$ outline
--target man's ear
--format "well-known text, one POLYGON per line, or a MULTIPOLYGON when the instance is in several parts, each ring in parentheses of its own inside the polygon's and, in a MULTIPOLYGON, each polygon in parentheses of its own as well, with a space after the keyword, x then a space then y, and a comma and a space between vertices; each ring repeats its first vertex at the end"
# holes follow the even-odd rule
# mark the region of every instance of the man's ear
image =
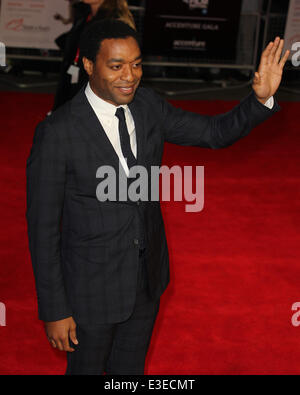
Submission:
POLYGON ((85 57, 83 57, 82 60, 84 68, 88 75, 91 76, 93 74, 93 70, 94 66, 93 62, 85 57))

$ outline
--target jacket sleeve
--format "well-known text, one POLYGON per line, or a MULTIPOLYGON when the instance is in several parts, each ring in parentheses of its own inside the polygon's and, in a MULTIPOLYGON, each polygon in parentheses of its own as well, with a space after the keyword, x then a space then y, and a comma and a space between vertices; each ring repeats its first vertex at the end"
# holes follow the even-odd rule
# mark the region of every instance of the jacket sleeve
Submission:
POLYGON ((162 109, 165 134, 165 141, 176 144, 183 145, 190 145, 216 149, 226 147, 231 145, 248 134, 255 127, 260 123, 266 120, 281 108, 274 99, 274 105, 271 110, 257 100, 253 91, 249 95, 230 111, 226 113, 214 116, 205 116, 175 108, 170 104, 162 100, 162 109))
POLYGON ((32 148, 28 159, 26 172, 27 178, 27 209, 26 214, 28 229, 29 245, 37 291, 39 319, 46 321, 57 321, 73 315, 68 302, 65 291, 60 252, 61 236, 60 227, 64 197, 66 174, 66 157, 61 143, 55 130, 51 130, 51 126, 45 121, 38 125, 34 136, 32 148))

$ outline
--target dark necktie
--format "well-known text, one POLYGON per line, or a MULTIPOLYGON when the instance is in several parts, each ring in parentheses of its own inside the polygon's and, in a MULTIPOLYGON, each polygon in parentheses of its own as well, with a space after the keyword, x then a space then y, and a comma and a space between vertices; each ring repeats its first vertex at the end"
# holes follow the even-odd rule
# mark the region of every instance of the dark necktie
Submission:
POLYGON ((126 123, 124 109, 121 107, 116 110, 116 116, 119 120, 119 133, 122 152, 125 159, 127 159, 127 165, 129 169, 135 165, 137 164, 137 160, 133 154, 130 143, 130 139, 126 123))
MULTIPOLYGON (((127 160, 127 164, 129 169, 138 163, 132 152, 130 143, 130 139, 126 123, 124 109, 121 107, 116 110, 116 116, 119 120, 119 132, 121 147, 123 155, 127 160)), ((138 234, 138 238, 139 248, 142 249, 145 247, 145 233, 144 226, 143 217, 140 211, 139 211, 138 234)), ((140 190, 140 186, 137 187, 137 194, 140 190)), ((128 182, 130 183, 135 180, 133 178, 128 182)))

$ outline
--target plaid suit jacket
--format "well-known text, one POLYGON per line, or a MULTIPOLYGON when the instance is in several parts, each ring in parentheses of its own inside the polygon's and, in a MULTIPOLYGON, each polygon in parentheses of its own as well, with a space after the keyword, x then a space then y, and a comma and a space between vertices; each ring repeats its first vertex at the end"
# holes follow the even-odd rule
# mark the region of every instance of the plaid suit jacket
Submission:
MULTIPOLYGON (((135 300, 139 258, 138 233, 138 217, 142 214, 146 233, 146 260, 150 291, 153 298, 159 298, 169 283, 169 262, 166 236, 159 202, 143 201, 139 202, 125 201, 114 201, 100 202, 95 195, 99 181, 96 177, 97 169, 101 166, 109 165, 114 167, 118 180, 119 172, 119 159, 82 90, 76 96, 37 126, 27 164, 27 216, 29 244, 37 290, 39 318, 44 321, 55 321, 73 316, 76 322, 87 324, 117 323, 127 319, 132 312, 135 300)), ((279 108, 276 101, 272 111, 257 101, 253 92, 228 113, 215 116, 204 116, 174 108, 151 90, 139 87, 133 101, 129 106, 135 122, 137 139, 137 162, 150 172, 151 166, 160 166, 165 141, 182 145, 191 145, 216 149, 230 145, 250 132, 252 128, 272 115, 279 108)))

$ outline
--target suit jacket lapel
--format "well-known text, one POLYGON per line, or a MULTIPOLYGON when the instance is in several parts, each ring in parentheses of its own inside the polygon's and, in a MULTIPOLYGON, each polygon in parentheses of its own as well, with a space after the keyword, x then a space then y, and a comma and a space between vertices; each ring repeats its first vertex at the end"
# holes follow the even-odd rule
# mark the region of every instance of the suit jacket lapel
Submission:
POLYGON ((82 88, 72 101, 72 109, 71 109, 74 121, 74 126, 83 138, 91 144, 98 157, 108 165, 112 165, 117 171, 119 167, 119 160, 118 156, 110 142, 110 141, 105 132, 95 113, 88 101, 85 94, 85 88, 82 88))
MULTIPOLYGON (((98 157, 105 161, 108 165, 113 165, 118 172, 119 164, 119 158, 96 115, 88 101, 85 94, 85 86, 74 98, 71 104, 72 108, 71 109, 74 121, 74 126, 78 131, 82 137, 90 143, 98 157)), ((146 139, 142 118, 142 106, 139 100, 134 99, 129 105, 130 110, 134 120, 135 125, 137 148, 137 164, 145 166, 145 137, 146 139)))

